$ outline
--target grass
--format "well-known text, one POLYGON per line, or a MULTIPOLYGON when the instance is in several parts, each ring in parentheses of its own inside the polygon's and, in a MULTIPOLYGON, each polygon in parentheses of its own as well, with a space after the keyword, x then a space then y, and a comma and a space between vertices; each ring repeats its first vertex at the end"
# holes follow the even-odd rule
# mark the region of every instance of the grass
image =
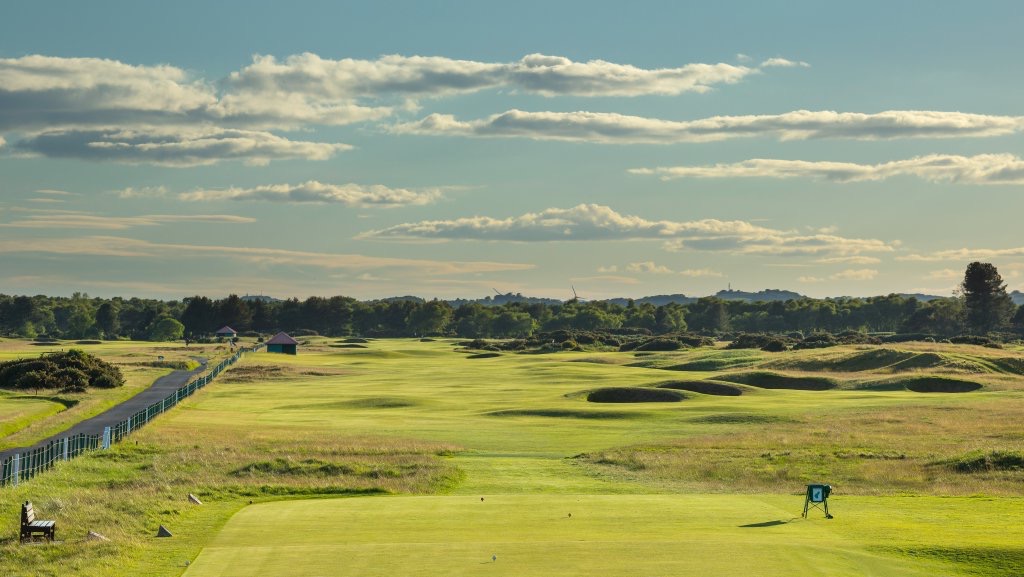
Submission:
MULTIPOLYGON (((332 574, 642 574, 1003 575, 1021 562, 1024 470, 1002 465, 963 470, 948 463, 1024 453, 1018 418, 1024 408, 1024 387, 1003 370, 971 375, 981 391, 950 395, 858 389, 858 384, 905 377, 961 378, 964 374, 939 368, 897 375, 880 366, 839 380, 833 371, 814 372, 780 368, 778 363, 861 353, 858 347, 779 353, 697 350, 634 357, 631 353, 511 354, 470 362, 447 341, 373 340, 363 349, 333 349, 334 340, 312 338, 297 356, 253 354, 208 387, 110 451, 78 459, 0 496, 0 537, 16 533, 18 501, 31 498, 42 517, 57 518, 63 545, 28 547, 0 543, 0 575, 24 566, 37 575, 171 576, 310 574, 329 566, 332 574), (665 368, 695 362, 713 364, 718 354, 729 364, 739 358, 760 359, 737 372, 689 371, 687 380, 738 387, 744 395, 722 396, 665 387, 665 368), (836 389, 812 391, 730 385, 726 376, 761 373, 836 382, 836 389), (831 482, 835 520, 796 520, 806 482, 831 482), (603 388, 686 394, 685 402, 593 404, 585 397, 603 388), (83 541, 89 528, 111 537, 109 544, 83 541), (176 535, 169 540, 152 537, 162 523, 176 535), (204 506, 187 504, 187 493, 199 494, 204 506)), ((937 354, 996 355, 1005 366, 1021 352, 936 345, 937 354)))

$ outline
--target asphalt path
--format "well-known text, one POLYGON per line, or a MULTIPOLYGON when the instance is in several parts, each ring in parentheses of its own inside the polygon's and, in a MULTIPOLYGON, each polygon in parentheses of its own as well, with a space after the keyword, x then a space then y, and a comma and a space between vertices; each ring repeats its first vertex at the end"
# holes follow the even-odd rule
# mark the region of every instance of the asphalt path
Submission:
POLYGON ((0 462, 17 453, 25 452, 46 445, 54 440, 83 433, 90 434, 101 434, 105 427, 115 425, 157 402, 161 401, 179 388, 187 384, 192 377, 201 373, 206 369, 206 359, 198 359, 201 363, 200 367, 192 371, 178 370, 157 379, 151 386, 132 397, 100 414, 80 422, 65 430, 28 447, 12 448, 0 452, 0 462))

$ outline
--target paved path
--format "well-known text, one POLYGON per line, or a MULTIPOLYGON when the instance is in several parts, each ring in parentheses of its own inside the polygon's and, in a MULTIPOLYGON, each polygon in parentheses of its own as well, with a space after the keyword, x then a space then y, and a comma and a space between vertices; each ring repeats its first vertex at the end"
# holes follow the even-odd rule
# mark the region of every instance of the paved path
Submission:
POLYGON ((84 433, 91 434, 101 434, 105 426, 113 426, 152 404, 162 400, 187 383, 194 376, 206 370, 206 359, 196 359, 201 361, 200 367, 192 371, 179 370, 157 379, 151 386, 132 397, 100 414, 80 422, 65 430, 28 447, 11 448, 0 452, 0 463, 14 454, 44 446, 53 440, 84 433))

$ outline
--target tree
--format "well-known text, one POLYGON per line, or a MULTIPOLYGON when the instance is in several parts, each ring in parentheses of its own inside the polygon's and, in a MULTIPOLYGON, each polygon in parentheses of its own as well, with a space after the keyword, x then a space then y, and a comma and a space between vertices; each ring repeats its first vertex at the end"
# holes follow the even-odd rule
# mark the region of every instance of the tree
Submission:
POLYGON ((976 334, 986 334, 1006 326, 1015 310, 1012 300, 1006 291, 1006 286, 995 266, 990 263, 973 262, 968 265, 961 287, 964 301, 966 326, 969 332, 976 334))
POLYGON ((98 328, 103 332, 103 336, 108 339, 112 339, 116 338, 120 327, 119 320, 119 307, 113 302, 108 301, 100 305, 96 311, 95 322, 98 328))
POLYGON ((172 341, 180 339, 183 335, 184 331, 184 325, 172 317, 166 316, 162 316, 155 320, 150 328, 149 335, 151 341, 172 341))

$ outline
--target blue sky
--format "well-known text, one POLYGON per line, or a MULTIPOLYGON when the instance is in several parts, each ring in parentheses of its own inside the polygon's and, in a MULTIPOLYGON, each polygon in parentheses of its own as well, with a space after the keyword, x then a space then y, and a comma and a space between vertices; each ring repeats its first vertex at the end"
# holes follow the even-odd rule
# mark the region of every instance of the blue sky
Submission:
POLYGON ((1024 172, 1021 54, 1022 7, 1016 2, 929 5, 917 2, 769 3, 421 2, 364 3, 312 2, 39 2, 5 6, 0 36, 0 292, 162 297, 238 294, 469 297, 509 291, 538 296, 598 298, 673 293, 701 296, 725 288, 785 288, 816 296, 922 292, 949 295, 972 259, 995 263, 1012 290, 1024 287, 1024 241, 1017 232, 1024 172))

